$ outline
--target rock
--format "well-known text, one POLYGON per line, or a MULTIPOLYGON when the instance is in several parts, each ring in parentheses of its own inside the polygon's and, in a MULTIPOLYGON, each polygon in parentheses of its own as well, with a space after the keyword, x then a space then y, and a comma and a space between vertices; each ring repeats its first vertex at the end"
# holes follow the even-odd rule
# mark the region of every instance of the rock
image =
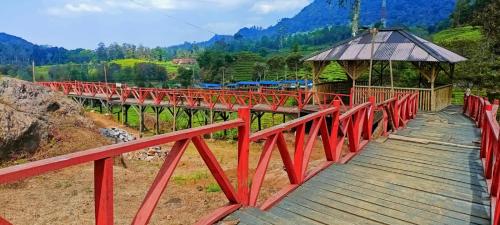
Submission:
POLYGON ((197 186, 196 188, 198 191, 202 191, 205 189, 201 186, 197 186))
POLYGON ((28 153, 33 153, 39 146, 47 143, 52 139, 58 139, 57 127, 61 125, 61 118, 74 118, 73 122, 75 126, 80 126, 90 128, 94 126, 93 122, 83 117, 83 109, 76 103, 62 94, 53 91, 48 88, 42 87, 29 82, 19 80, 14 78, 2 77, 0 80, 0 159, 5 159, 28 153))
POLYGON ((167 202, 167 204, 178 204, 182 202, 183 201, 179 198, 170 198, 167 202))

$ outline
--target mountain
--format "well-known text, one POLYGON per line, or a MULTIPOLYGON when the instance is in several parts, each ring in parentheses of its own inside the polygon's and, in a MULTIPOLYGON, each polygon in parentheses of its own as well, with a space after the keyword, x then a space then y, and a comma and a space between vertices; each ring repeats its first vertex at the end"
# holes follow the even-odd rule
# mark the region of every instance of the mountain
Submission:
POLYGON ((4 33, 0 33, 0 64, 5 64, 15 62, 25 62, 29 61, 34 50, 35 45, 21 38, 11 35, 4 33))
POLYGON ((225 43, 230 42, 234 40, 234 37, 231 35, 214 35, 212 38, 207 41, 201 42, 196 43, 196 42, 192 43, 188 42, 183 43, 183 44, 171 46, 167 48, 166 47, 167 55, 171 57, 176 56, 177 50, 192 50, 196 48, 204 48, 212 46, 217 43, 225 43))
MULTIPOLYGON (((332 6, 328 4, 326 0, 316 0, 301 10, 298 14, 291 18, 284 18, 275 25, 265 29, 255 27, 242 29, 235 34, 247 38, 259 38, 263 36, 273 36, 279 34, 290 34, 308 31, 327 26, 338 25, 346 25, 350 23, 351 7, 340 7, 337 5, 332 6)), ((423 0, 387 0, 387 24, 389 27, 394 26, 421 26, 425 27, 434 26, 443 20, 449 18, 455 7, 456 0, 441 0, 437 1, 423 0)), ((369 26, 374 24, 380 22, 382 13, 382 0, 362 0, 360 19, 361 26, 369 26)))
MULTIPOLYGON (((336 5, 330 6, 326 0, 315 0, 309 5, 302 9, 298 14, 291 18, 285 18, 281 20, 275 25, 266 28, 256 27, 246 27, 239 30, 234 36, 237 39, 243 39, 258 40, 265 36, 269 37, 294 34, 300 32, 308 32, 313 30, 330 26, 349 26, 351 19, 351 7, 340 7, 336 5)), ((442 21, 448 19, 453 11, 457 0, 387 0, 387 25, 390 27, 399 26, 408 27, 421 26, 426 28, 438 25, 442 21)), ((382 0, 362 0, 360 20, 361 26, 370 26, 381 21, 382 7, 382 0)), ((202 42, 204 47, 211 42, 202 42)))
POLYGON ((25 65, 30 64, 33 59, 37 65, 56 64, 60 64, 70 62, 80 63, 81 62, 88 62, 92 56, 86 53, 90 50, 81 49, 69 50, 63 48, 44 45, 37 45, 19 37, 4 33, 0 33, 0 65, 10 64, 11 65, 25 65))

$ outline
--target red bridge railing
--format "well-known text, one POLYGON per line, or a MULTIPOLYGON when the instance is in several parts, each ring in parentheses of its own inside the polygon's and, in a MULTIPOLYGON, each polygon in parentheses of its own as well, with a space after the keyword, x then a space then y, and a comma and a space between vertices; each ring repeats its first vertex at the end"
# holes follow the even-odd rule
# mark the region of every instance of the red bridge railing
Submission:
MULTIPOLYGON (((99 225, 113 225, 113 157, 130 152, 169 143, 175 143, 163 164, 137 212, 132 224, 144 224, 148 223, 162 194, 165 190, 173 173, 187 146, 192 142, 228 200, 228 204, 200 220, 197 224, 211 224, 243 206, 256 206, 258 198, 271 157, 272 151, 277 147, 289 179, 289 184, 259 207, 264 210, 270 208, 289 193, 325 168, 335 163, 344 163, 359 153, 372 137, 374 112, 379 108, 395 118, 394 121, 406 121, 416 115, 417 102, 414 95, 406 95, 381 104, 377 106, 373 97, 367 102, 357 106, 342 114, 340 114, 341 100, 334 100, 332 107, 256 133, 250 134, 250 108, 242 108, 238 110, 238 119, 197 128, 189 129, 115 145, 107 146, 1 169, 0 170, 0 184, 10 183, 49 172, 94 161, 95 222, 99 225), (236 188, 233 184, 202 137, 207 134, 223 130, 238 128, 238 147, 236 188), (253 177, 249 176, 249 149, 250 143, 266 140, 253 177), (316 168, 309 168, 313 147, 320 135, 324 151, 324 162, 316 168), (295 146, 293 150, 288 148, 285 139, 285 132, 295 131, 295 146), (310 124, 308 136, 305 128, 310 124), (249 177, 253 182, 248 183, 249 177)), ((0 224, 9 224, 6 220, 0 217, 0 224)))
POLYGON ((499 200, 500 194, 499 186, 500 178, 500 131, 499 124, 496 118, 499 105, 499 101, 496 99, 492 105, 487 98, 483 98, 478 96, 471 95, 469 96, 465 96, 463 113, 476 122, 476 124, 481 130, 481 142, 480 157, 481 157, 484 169, 484 175, 487 180, 488 187, 491 197, 493 213, 492 214, 493 219, 492 224, 500 224, 500 204, 499 200))
POLYGON ((351 107, 351 95, 330 93, 326 93, 307 91, 288 91, 269 89, 262 89, 258 91, 224 90, 188 89, 171 89, 149 88, 141 88, 129 87, 125 85, 118 87, 114 84, 109 83, 75 82, 38 82, 38 84, 48 87, 55 91, 61 91, 67 95, 71 94, 79 96, 94 97, 102 97, 109 101, 116 97, 123 103, 129 103, 130 99, 134 99, 134 103, 141 105, 148 103, 155 105, 160 105, 164 103, 174 106, 178 106, 184 104, 190 107, 204 106, 210 109, 214 109, 217 106, 230 110, 235 110, 235 105, 250 107, 251 109, 260 104, 267 105, 271 111, 277 111, 279 107, 283 107, 291 100, 299 110, 303 110, 306 105, 318 105, 320 110, 332 107, 335 100, 339 100, 344 108, 351 107))

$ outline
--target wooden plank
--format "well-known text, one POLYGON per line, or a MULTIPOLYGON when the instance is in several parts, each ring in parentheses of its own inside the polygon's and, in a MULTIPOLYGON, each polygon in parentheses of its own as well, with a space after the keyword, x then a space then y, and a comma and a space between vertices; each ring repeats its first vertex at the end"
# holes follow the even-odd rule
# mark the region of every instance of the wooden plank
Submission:
MULTIPOLYGON (((336 179, 317 179, 304 185, 304 187, 311 187, 309 189, 320 188, 326 191, 333 192, 356 198, 396 210, 408 213, 413 213, 416 215, 423 216, 434 221, 440 221, 449 224, 468 224, 471 222, 478 224, 489 224, 489 220, 469 215, 470 209, 463 209, 465 213, 461 213, 431 205, 414 201, 384 193, 376 191, 376 189, 355 182, 347 183, 342 180, 336 179), (320 183, 330 185, 325 188, 326 187, 320 183)), ((386 189, 386 192, 391 193, 391 190, 386 189)))
POLYGON ((278 205, 274 207, 268 212, 270 212, 274 214, 283 218, 286 218, 290 225, 291 224, 299 224, 314 225, 318 225, 323 223, 318 222, 300 214, 298 214, 293 211, 280 207, 278 205))
POLYGON ((422 217, 418 217, 410 213, 406 213, 385 207, 362 200, 354 198, 333 192, 328 192, 316 187, 307 187, 301 188, 303 197, 308 199, 330 207, 345 210, 355 215, 386 224, 412 224, 417 221, 421 224, 436 224, 436 221, 432 221, 422 217))
MULTIPOLYGON (((340 210, 333 208, 329 205, 325 205, 311 200, 307 197, 300 196, 305 192, 298 190, 288 197, 286 201, 293 203, 309 208, 318 212, 332 216, 336 219, 328 224, 380 224, 375 222, 358 216, 359 215, 352 214, 345 209, 340 210)), ((342 204, 337 202, 334 204, 342 204)))
MULTIPOLYGON (((318 212, 311 209, 292 202, 287 201, 283 201, 274 208, 272 209, 279 208, 285 210, 294 214, 298 217, 302 218, 302 220, 306 219, 315 222, 319 224, 328 224, 336 220, 336 218, 329 215, 318 212)), ((298 222, 300 221, 295 221, 297 225, 298 224, 302 223, 302 221, 298 222)))
POLYGON ((389 139, 386 143, 391 145, 402 146, 410 146, 420 148, 425 148, 423 149, 429 148, 440 151, 444 152, 455 153, 465 153, 476 152, 479 150, 476 148, 468 148, 470 147, 465 148, 457 146, 445 145, 438 144, 430 142, 426 144, 422 144, 414 142, 402 141, 404 140, 389 139))
POLYGON ((250 225, 261 225, 270 224, 270 223, 260 218, 247 213, 244 211, 239 210, 233 214, 238 218, 240 223, 242 223, 250 225))
POLYGON ((475 189, 486 190, 487 185, 483 178, 485 178, 480 174, 474 174, 466 175, 458 174, 453 172, 449 172, 442 170, 433 170, 425 167, 413 166, 409 164, 391 162, 387 160, 368 158, 370 157, 360 156, 355 159, 350 163, 357 165, 396 173, 436 182, 439 183, 443 183, 460 186, 467 188, 470 186, 475 189))
POLYGON ((430 143, 443 145, 450 146, 465 148, 478 149, 480 148, 477 146, 470 145, 460 144, 451 143, 442 141, 440 141, 425 139, 409 137, 390 134, 389 137, 389 139, 399 140, 424 144, 430 144, 430 143))
POLYGON ((441 195, 417 190, 410 188, 398 186, 385 182, 374 179, 373 180, 360 177, 356 177, 350 174, 345 174, 337 173, 334 175, 325 173, 310 182, 320 179, 323 181, 327 181, 331 184, 330 180, 337 182, 343 182, 353 186, 374 190, 374 191, 394 196, 398 198, 405 199, 410 201, 433 206, 453 211, 460 212, 464 214, 471 214, 479 217, 489 219, 490 206, 451 198, 441 195))
POLYGON ((378 171, 373 171, 365 169, 361 167, 352 165, 348 168, 343 168, 337 167, 335 170, 355 176, 363 177, 364 180, 368 180, 375 179, 386 182, 390 184, 402 187, 419 190, 423 192, 431 193, 459 200, 477 203, 480 204, 489 204, 489 198, 488 194, 481 192, 476 192, 466 188, 456 187, 446 184, 432 183, 426 182, 420 179, 411 178, 409 179, 403 175, 398 175, 390 173, 378 171))
MULTIPOLYGON (((371 149, 373 144, 373 148, 374 147, 378 146, 382 148, 386 148, 397 151, 404 152, 412 153, 416 154, 420 154, 431 157, 438 158, 449 161, 453 162, 457 160, 464 162, 468 162, 471 161, 476 163, 481 161, 474 155, 475 153, 469 156, 474 158, 470 159, 467 159, 466 154, 454 153, 446 152, 438 150, 434 151, 430 151, 425 149, 426 148, 419 147, 421 148, 410 146, 398 146, 393 144, 389 145, 386 141, 382 147, 380 143, 372 142, 372 143, 366 147, 371 149)), ((478 152, 477 155, 479 154, 478 152)))
POLYGON ((281 225, 288 224, 288 222, 284 219, 272 213, 263 211, 257 208, 250 207, 240 211, 245 211, 245 213, 247 213, 266 221, 272 224, 281 225))
POLYGON ((465 165, 461 166, 457 164, 453 164, 443 163, 443 161, 437 158, 436 161, 431 161, 429 157, 428 160, 421 159, 405 155, 396 154, 387 151, 383 151, 382 153, 371 150, 369 151, 364 151, 361 155, 374 158, 380 158, 393 161, 395 162, 408 163, 412 165, 417 165, 426 166, 430 168, 438 167, 438 168, 451 171, 455 171, 459 173, 467 174, 474 173, 478 173, 482 174, 484 169, 480 168, 482 167, 465 165))
MULTIPOLYGON (((358 158, 361 160, 375 161, 383 163, 386 162, 390 163, 394 163, 394 165, 399 165, 403 164, 432 171, 440 172, 442 171, 446 173, 455 174, 459 176, 466 176, 477 175, 482 177, 482 170, 477 169, 473 172, 471 169, 467 169, 456 167, 449 168, 445 165, 434 164, 423 161, 417 162, 413 160, 409 159, 405 160, 400 158, 392 158, 389 154, 385 155, 377 154, 372 153, 372 151, 367 151, 360 154, 358 158)), ((410 167, 407 168, 410 169, 410 167)))

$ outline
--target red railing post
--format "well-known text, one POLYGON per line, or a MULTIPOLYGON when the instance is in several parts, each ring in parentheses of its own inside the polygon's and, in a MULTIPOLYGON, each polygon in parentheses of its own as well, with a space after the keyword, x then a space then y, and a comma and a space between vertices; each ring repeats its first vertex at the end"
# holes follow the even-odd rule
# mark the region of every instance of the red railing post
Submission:
POLYGON ((330 135, 330 144, 333 151, 332 156, 333 156, 332 160, 333 162, 337 162, 341 159, 342 149, 337 149, 338 143, 338 132, 340 123, 339 118, 341 113, 340 110, 341 101, 339 100, 334 100, 333 106, 338 109, 334 114, 332 117, 332 125, 330 135))
POLYGON ((249 204, 249 191, 248 182, 249 160, 249 152, 250 138, 249 140, 251 129, 250 131, 251 121, 250 112, 250 108, 246 107, 238 108, 238 117, 244 121, 244 125, 239 127, 238 128, 238 166, 237 170, 238 182, 238 193, 241 204, 245 206, 249 204))
POLYGON ((104 158, 94 162, 94 182, 95 204, 95 221, 96 225, 111 225, 114 223, 113 202, 113 158, 104 158))
POLYGON ((398 97, 397 96, 393 98, 395 98, 395 102, 393 110, 393 117, 394 127, 395 125, 394 130, 398 130, 399 129, 400 119, 400 106, 398 97))
POLYGON ((374 96, 370 96, 369 99, 369 101, 371 104, 367 112, 365 124, 365 139, 367 140, 371 140, 372 136, 372 130, 374 115, 376 104, 376 100, 374 96))
MULTIPOLYGON (((485 165, 484 163, 485 178, 489 179, 491 178, 490 161, 489 163, 491 152, 491 137, 490 137, 493 132, 491 127, 486 124, 488 123, 487 119, 482 120, 481 123, 482 134, 481 143, 480 157, 486 159, 485 165)), ((489 105, 485 105, 483 114, 485 119, 486 117, 487 118, 486 114, 491 113, 492 107, 492 105, 488 104, 489 105)))

